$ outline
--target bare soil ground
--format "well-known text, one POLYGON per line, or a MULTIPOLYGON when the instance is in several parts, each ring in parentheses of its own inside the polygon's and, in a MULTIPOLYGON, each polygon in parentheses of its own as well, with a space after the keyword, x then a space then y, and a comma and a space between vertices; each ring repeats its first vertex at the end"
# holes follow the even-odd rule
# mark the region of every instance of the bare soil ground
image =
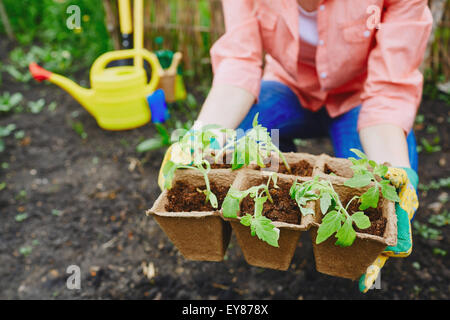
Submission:
MULTIPOLYGON (((6 188, 0 191, 0 299, 276 299, 450 299, 450 273, 448 257, 433 253, 434 247, 450 252, 450 231, 448 227, 437 228, 442 232, 441 240, 428 240, 414 233, 414 252, 406 259, 390 259, 383 270, 381 288, 364 295, 359 293, 356 282, 327 276, 316 272, 311 244, 308 233, 303 234, 290 269, 285 272, 247 266, 241 251, 233 237, 224 263, 186 261, 178 252, 153 219, 145 216, 144 211, 152 205, 159 193, 157 176, 164 149, 143 156, 136 153, 135 147, 140 140, 154 135, 155 131, 151 124, 135 130, 123 132, 108 132, 100 129, 93 118, 67 94, 53 85, 32 83, 27 85, 17 83, 4 73, 0 92, 22 92, 28 102, 43 98, 49 103, 55 100, 57 107, 54 112, 45 109, 39 114, 23 113, 0 116, 0 126, 12 123, 25 132, 24 139, 6 138, 7 149, 0 155, 1 161, 9 164, 9 169, 0 169, 0 182, 6 182, 6 188), (81 290, 66 289, 67 268, 70 264, 81 267, 81 290), (88 138, 83 139, 71 128, 74 121, 82 122, 88 138), (28 213, 28 218, 20 222, 15 219, 19 213, 28 213)), ((443 151, 432 153, 421 152, 419 175, 422 183, 450 176, 450 133, 448 120, 450 108, 444 102, 424 100, 419 112, 425 116, 425 126, 416 128, 419 141, 423 136, 432 139, 437 133, 427 133, 426 126, 437 126, 443 151)), ((449 202, 440 202, 450 190, 442 189, 420 193, 420 207, 415 219, 426 224, 431 215, 450 209, 449 202)), ((333 152, 327 139, 308 141, 301 151, 316 154, 333 152)), ((1 40, 0 49, 4 65, 11 45, 1 40)), ((87 79, 87 72, 80 77, 87 79)))

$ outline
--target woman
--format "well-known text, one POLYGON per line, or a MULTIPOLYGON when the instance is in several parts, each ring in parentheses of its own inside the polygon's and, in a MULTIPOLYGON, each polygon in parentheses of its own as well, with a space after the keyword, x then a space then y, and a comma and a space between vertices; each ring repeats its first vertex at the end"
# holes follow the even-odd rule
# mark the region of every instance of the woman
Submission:
MULTIPOLYGON (((393 167, 386 176, 399 189, 401 201, 396 205, 398 233, 397 245, 386 249, 367 270, 360 280, 360 290, 366 292, 371 286, 389 256, 405 257, 410 254, 412 247, 410 222, 418 206, 415 188, 418 184, 416 143, 412 128, 421 97, 423 78, 418 69, 422 59, 430 32, 432 19, 425 0, 227 0, 223 0, 226 32, 213 46, 211 53, 215 81, 198 117, 198 124, 218 124, 227 128, 250 128, 255 114, 259 113, 258 121, 269 129, 279 129, 280 147, 284 152, 294 150, 292 138, 306 138, 330 134, 337 157, 355 156, 348 150, 355 148, 362 150, 373 160, 380 163, 389 162, 393 167)), ((176 152, 172 151, 165 158, 177 158, 176 152)))
POLYGON ((423 77, 418 70, 424 53, 431 27, 431 15, 424 0, 357 0, 322 1, 316 0, 223 0, 226 32, 213 46, 211 53, 214 75, 213 85, 197 120, 204 124, 214 123, 230 128, 249 128, 255 113, 259 112, 259 122, 266 127, 279 129, 281 150, 292 151, 292 138, 307 138, 330 134, 337 157, 350 157, 350 148, 362 149, 372 159, 378 162, 389 162, 394 166, 411 167, 417 170, 417 155, 414 135, 411 130, 421 97, 423 77), (264 69, 262 62, 266 52, 264 69))

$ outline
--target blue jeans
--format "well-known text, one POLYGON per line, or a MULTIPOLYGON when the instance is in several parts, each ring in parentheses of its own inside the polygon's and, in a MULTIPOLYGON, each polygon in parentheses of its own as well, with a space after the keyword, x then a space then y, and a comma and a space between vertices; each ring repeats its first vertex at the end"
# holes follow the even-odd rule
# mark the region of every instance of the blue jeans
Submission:
MULTIPOLYGON (((292 139, 299 138, 304 139, 317 137, 330 136, 332 141, 336 157, 345 158, 356 156, 349 150, 352 148, 363 150, 357 130, 357 121, 361 106, 357 106, 346 113, 335 118, 331 118, 324 107, 315 113, 302 107, 297 97, 291 89, 284 84, 274 81, 262 81, 260 94, 258 103, 254 104, 250 111, 240 125, 239 128, 246 130, 252 127, 252 122, 255 115, 259 112, 258 122, 269 129, 279 129, 280 149, 285 152, 295 151, 296 149, 292 139)), ((417 172, 418 162, 418 155, 416 149, 416 140, 412 130, 407 137, 410 163, 412 168, 417 172)))

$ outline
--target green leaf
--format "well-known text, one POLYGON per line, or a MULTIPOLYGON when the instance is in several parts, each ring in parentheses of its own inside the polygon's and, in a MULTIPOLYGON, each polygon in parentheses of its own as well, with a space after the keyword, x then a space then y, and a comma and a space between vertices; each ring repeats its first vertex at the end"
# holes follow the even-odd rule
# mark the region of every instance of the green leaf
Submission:
POLYGON ((374 186, 370 188, 365 192, 365 193, 361 195, 361 204, 359 208, 361 210, 365 210, 370 207, 374 208, 378 208, 377 207, 379 199, 379 192, 378 187, 374 186))
POLYGON ((28 214, 26 213, 21 213, 23 214, 18 214, 15 216, 15 220, 18 222, 21 222, 27 219, 28 218, 28 214))
POLYGON ((341 214, 336 211, 330 211, 322 220, 322 221, 318 229, 316 241, 316 244, 319 244, 323 242, 329 238, 330 236, 341 228, 341 214))
POLYGON ((161 139, 160 139, 163 145, 170 145, 171 141, 170 140, 170 135, 167 129, 163 124, 159 123, 154 123, 155 127, 159 134, 161 139))
POLYGON ((256 198, 255 201, 255 209, 254 216, 257 217, 262 215, 263 207, 264 203, 267 201, 268 197, 266 196, 264 197, 256 198))
POLYGON ((273 225, 271 220, 263 216, 254 217, 254 215, 251 226, 259 239, 265 242, 274 247, 279 247, 278 242, 279 238, 280 230, 273 225))
POLYGON ((373 168, 376 168, 377 167, 377 163, 375 161, 371 160, 368 161, 369 165, 373 168))
POLYGON ((302 206, 299 207, 302 214, 304 216, 311 214, 314 215, 315 213, 314 209, 307 207, 300 207, 302 206))
POLYGON ((352 226, 352 219, 347 219, 345 222, 336 234, 336 238, 338 239, 335 244, 342 247, 347 247, 352 245, 356 237, 356 233, 352 226))
POLYGON ((140 153, 142 153, 158 149, 164 146, 164 144, 161 138, 157 137, 155 138, 148 139, 142 142, 136 147, 136 151, 140 153))
POLYGON ((206 132, 212 130, 218 129, 222 129, 223 128, 219 125, 215 124, 210 124, 203 126, 201 129, 201 131, 206 132))
POLYGON ((325 193, 321 195, 320 202, 321 213, 325 215, 330 207, 332 202, 332 198, 329 193, 325 193))
POLYGON ((383 165, 377 165, 374 170, 374 174, 378 175, 379 177, 383 177, 387 174, 388 170, 388 167, 383 165))
POLYGON ((208 199, 212 207, 216 209, 218 208, 218 201, 216 196, 213 192, 209 191, 207 195, 207 199, 208 199))
POLYGON ((399 196, 398 195, 394 186, 393 186, 388 183, 381 183, 381 190, 383 197, 387 199, 392 201, 399 202, 400 200, 399 196))
POLYGON ((344 184, 346 186, 354 188, 360 188, 366 186, 370 183, 372 179, 372 175, 369 173, 364 173, 366 174, 357 175, 345 181, 344 184))
POLYGON ((367 161, 367 157, 364 153, 357 149, 352 148, 352 149, 349 150, 351 151, 356 154, 356 155, 362 159, 366 159, 367 161))
POLYGON ((236 218, 238 213, 240 209, 240 200, 246 196, 246 193, 242 192, 239 190, 231 186, 222 204, 222 208, 224 217, 231 218, 236 218))
POLYGON ((355 223, 359 229, 364 229, 369 228, 371 224, 369 218, 364 214, 365 213, 360 211, 355 213, 351 216, 351 218, 355 223))
POLYGON ((252 125, 253 127, 257 127, 258 125, 258 119, 259 113, 256 113, 256 114, 253 120, 252 125))
POLYGON ((248 214, 247 214, 241 218, 240 221, 241 224, 248 227, 249 226, 251 225, 252 219, 253 218, 252 215, 248 214))
POLYGON ((177 170, 177 164, 169 160, 164 166, 163 168, 164 184, 164 189, 170 189, 172 186, 172 181, 176 170, 177 170))

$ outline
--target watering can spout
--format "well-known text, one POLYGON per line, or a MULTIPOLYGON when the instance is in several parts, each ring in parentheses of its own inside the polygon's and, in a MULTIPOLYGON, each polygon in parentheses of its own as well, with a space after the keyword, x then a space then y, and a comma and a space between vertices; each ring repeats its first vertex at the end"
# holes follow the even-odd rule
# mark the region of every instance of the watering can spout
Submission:
POLYGON ((29 69, 34 79, 40 82, 47 80, 62 88, 75 98, 88 112, 93 113, 91 104, 89 102, 93 94, 93 90, 84 88, 80 86, 73 81, 67 78, 57 74, 51 72, 41 67, 37 64, 33 62, 29 65, 29 69))

